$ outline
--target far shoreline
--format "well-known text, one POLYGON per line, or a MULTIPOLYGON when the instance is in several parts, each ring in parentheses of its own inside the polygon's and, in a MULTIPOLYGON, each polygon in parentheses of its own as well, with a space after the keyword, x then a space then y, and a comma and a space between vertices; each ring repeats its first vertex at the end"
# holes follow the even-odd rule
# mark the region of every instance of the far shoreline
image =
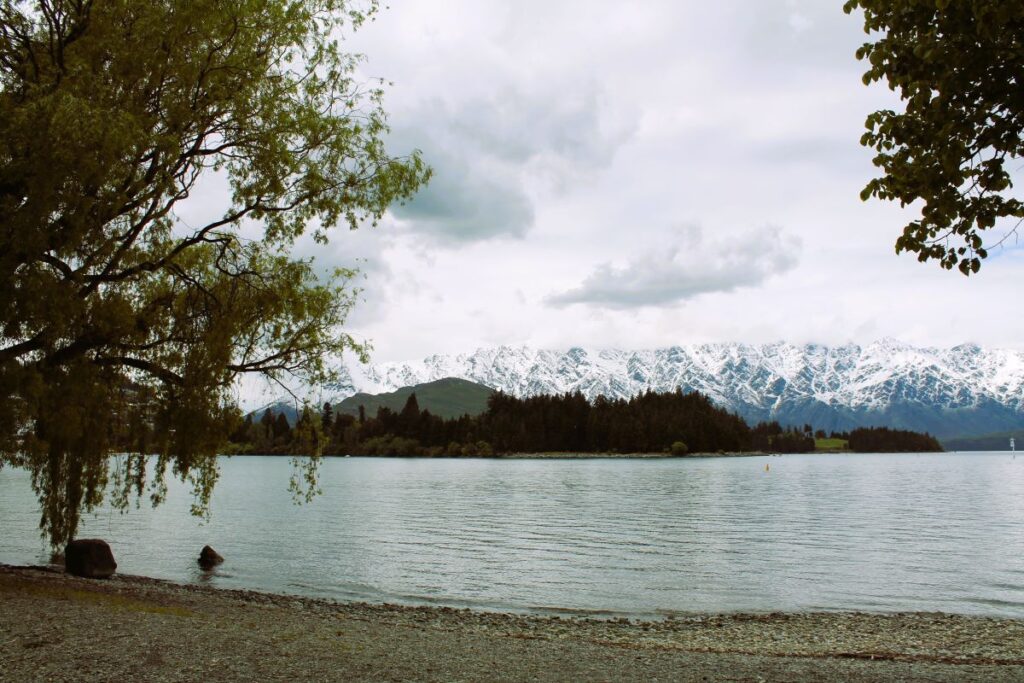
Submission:
MULTIPOLYGON (((787 453, 769 452, 701 452, 682 454, 658 453, 586 453, 564 452, 520 453, 481 455, 380 455, 358 454, 322 454, 320 458, 412 459, 431 460, 471 460, 475 459, 496 460, 532 460, 549 459, 553 460, 622 459, 647 460, 666 459, 731 458, 754 457, 773 457, 815 455, 834 455, 838 456, 879 454, 888 455, 937 455, 953 453, 964 453, 968 451, 893 451, 873 453, 844 450, 821 450, 815 451, 787 453)), ((307 455, 280 453, 218 453, 224 457, 312 457, 307 455)), ((1001 453, 1004 451, 983 451, 982 452, 1001 453)))

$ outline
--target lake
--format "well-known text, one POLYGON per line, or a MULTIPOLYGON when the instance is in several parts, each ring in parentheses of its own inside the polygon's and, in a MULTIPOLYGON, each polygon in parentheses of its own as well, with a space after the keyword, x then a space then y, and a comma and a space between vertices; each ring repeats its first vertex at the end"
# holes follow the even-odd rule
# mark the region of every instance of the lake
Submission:
MULTIPOLYGON (((1009 453, 805 455, 724 458, 539 460, 328 458, 321 465, 322 497, 297 507, 286 490, 291 467, 287 457, 223 457, 209 523, 188 516, 191 499, 186 486, 172 482, 168 502, 154 510, 146 504, 125 514, 105 509, 85 517, 79 537, 103 537, 113 548, 121 572, 220 586, 352 600, 445 605, 499 610, 645 616, 698 612, 831 610, 934 611, 1024 618, 1024 460, 1009 453), (207 543, 227 558, 211 575, 198 571, 195 559, 207 543)), ((27 472, 6 468, 0 472, 0 563, 43 564, 49 554, 37 531, 38 510, 27 472)))

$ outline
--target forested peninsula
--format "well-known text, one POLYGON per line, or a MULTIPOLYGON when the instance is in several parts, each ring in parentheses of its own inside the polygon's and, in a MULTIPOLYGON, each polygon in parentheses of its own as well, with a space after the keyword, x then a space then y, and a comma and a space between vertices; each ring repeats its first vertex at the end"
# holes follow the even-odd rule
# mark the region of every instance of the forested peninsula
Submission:
POLYGON ((818 443, 829 442, 829 451, 876 452, 935 452, 944 450, 931 435, 884 428, 861 428, 845 433, 816 432, 811 425, 785 427, 776 422, 763 422, 751 427, 741 417, 715 406, 705 395, 678 391, 665 393, 646 392, 627 400, 599 397, 591 403, 580 393, 517 398, 500 392, 491 396, 485 413, 445 419, 420 408, 415 394, 411 394, 400 412, 381 406, 374 417, 361 408, 358 416, 336 413, 328 402, 318 411, 308 406, 300 410, 294 425, 281 413, 268 409, 255 416, 251 413, 231 431, 231 442, 226 452, 233 454, 305 454, 387 456, 496 456, 516 454, 570 453, 675 455, 729 453, 813 453, 818 443))

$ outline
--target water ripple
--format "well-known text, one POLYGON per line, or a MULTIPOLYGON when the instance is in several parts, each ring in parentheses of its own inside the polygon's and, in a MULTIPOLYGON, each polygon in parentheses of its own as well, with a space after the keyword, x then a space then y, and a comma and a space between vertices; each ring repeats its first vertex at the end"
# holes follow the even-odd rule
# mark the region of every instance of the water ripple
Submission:
MULTIPOLYGON (((763 471, 768 458, 554 461, 327 459, 320 470, 324 495, 307 506, 293 506, 285 489, 290 469, 286 458, 224 458, 211 521, 204 525, 187 514, 190 497, 183 487, 173 483, 166 506, 120 515, 104 509, 84 520, 82 534, 110 539, 122 571, 172 579, 348 599, 465 606, 518 611, 651 615, 699 611, 860 610, 882 611, 927 610, 1024 617, 1024 463, 993 453, 936 455, 789 456, 773 459, 770 474, 763 471), (195 555, 208 543, 229 559, 222 570, 207 576, 196 571, 195 555)), ((36 507, 26 472, 0 469, 0 562, 29 563, 45 560, 46 550, 38 536, 36 507)))

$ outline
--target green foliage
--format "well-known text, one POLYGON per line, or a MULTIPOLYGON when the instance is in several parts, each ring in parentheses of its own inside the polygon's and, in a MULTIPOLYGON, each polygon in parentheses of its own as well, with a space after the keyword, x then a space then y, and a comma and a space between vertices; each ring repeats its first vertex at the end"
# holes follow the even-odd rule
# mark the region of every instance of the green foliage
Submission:
MULTIPOLYGON (((359 421, 352 415, 339 414, 322 450, 327 454, 402 456, 434 456, 438 455, 487 457, 497 454, 551 452, 665 452, 692 449, 701 452, 750 450, 751 431, 741 418, 715 406, 699 393, 685 394, 679 391, 662 394, 648 392, 631 399, 610 401, 600 396, 592 405, 579 393, 556 396, 538 396, 520 399, 500 393, 492 394, 487 411, 477 416, 464 415, 447 419, 419 409, 416 394, 410 395, 400 413, 382 405, 375 417, 359 421)), ((245 452, 260 454, 288 452, 304 453, 301 446, 271 446, 277 450, 260 450, 260 444, 253 442, 245 452)))
MULTIPOLYGON (((400 413, 382 405, 375 416, 361 421, 348 414, 338 414, 330 433, 319 433, 315 440, 268 443, 253 442, 240 452, 255 454, 337 455, 486 457, 518 453, 666 453, 673 454, 757 451, 779 453, 808 453, 823 445, 845 447, 863 434, 870 440, 878 435, 892 439, 888 446, 872 440, 869 450, 892 451, 913 450, 924 443, 928 449, 938 445, 926 434, 885 430, 856 430, 850 434, 832 434, 832 438, 815 440, 813 426, 784 427, 776 421, 763 422, 751 427, 734 414, 715 406, 705 395, 678 391, 662 393, 646 392, 628 400, 599 397, 590 403, 579 393, 518 398, 494 392, 484 414, 446 419, 419 408, 416 394, 410 394, 400 413)), ((297 435, 323 422, 304 407, 292 433, 297 435)), ((269 409, 261 420, 277 421, 269 409)))
POLYGON ((494 450, 489 442, 481 440, 474 443, 468 443, 462 446, 459 454, 463 456, 474 457, 492 457, 494 454, 494 450))
POLYGON ((942 452, 943 448, 935 438, 926 433, 922 434, 916 432, 880 427, 876 428, 859 428, 849 431, 849 447, 852 452, 873 452, 877 453, 892 452, 942 452))
MULTIPOLYGON (((347 349, 365 356, 365 347, 339 330, 358 294, 346 285, 354 272, 339 270, 331 280, 318 277, 310 262, 289 257, 294 240, 309 230, 321 242, 335 225, 353 228, 378 219, 391 203, 409 198, 430 174, 417 152, 402 159, 389 157, 382 142, 387 126, 379 88, 360 85, 352 77, 359 58, 341 51, 336 38, 358 26, 377 10, 373 0, 357 4, 343 0, 264 0, 163 2, 48 0, 1 0, 0 10, 0 462, 28 467, 42 506, 41 528, 55 546, 74 536, 80 512, 98 505, 108 482, 109 452, 160 453, 151 489, 153 502, 161 501, 166 473, 192 482, 198 513, 206 511, 217 474, 214 452, 239 425, 229 389, 242 373, 293 374, 315 384, 332 378, 322 359, 347 349), (180 219, 192 193, 213 176, 231 189, 222 212, 195 224, 180 219)), ((146 468, 130 457, 122 460, 112 481, 122 486, 113 502, 127 506, 128 491, 143 494, 146 468)), ((286 439, 282 429, 262 422, 245 426, 254 442, 286 439)), ((298 438, 307 444, 317 431, 303 428, 298 438)))
MULTIPOLYGON (((289 483, 289 489, 297 502, 309 502, 317 495, 322 492, 318 485, 318 464, 327 438, 324 433, 322 417, 315 415, 308 405, 303 407, 295 426, 291 433, 287 447, 298 457, 293 458, 294 471, 289 483)), ((283 419, 281 414, 278 419, 283 419)), ((286 425, 288 420, 284 419, 286 425)))
POLYGON ((367 455, 390 456, 414 456, 423 454, 419 442, 410 438, 387 434, 368 438, 361 446, 362 454, 367 455))
POLYGON ((811 425, 804 425, 802 429, 791 428, 785 429, 776 421, 759 423, 751 429, 751 446, 755 451, 781 453, 803 453, 815 450, 815 441, 811 425))
POLYGON ((878 38, 860 47, 856 57, 868 61, 865 84, 883 80, 906 102, 905 112, 885 110, 869 114, 861 143, 878 151, 874 161, 884 174, 868 183, 861 196, 898 201, 904 206, 921 201, 921 217, 909 223, 896 243, 897 252, 914 251, 921 262, 935 258, 946 270, 956 266, 965 276, 977 272, 992 246, 985 246, 981 233, 994 227, 1001 218, 1024 220, 1024 204, 1011 195, 1011 174, 1024 152, 1024 97, 1020 88, 1024 69, 1024 4, 1016 0, 990 0, 925 2, 921 0, 847 0, 844 11, 864 10, 865 31, 878 38))
POLYGON ((837 451, 848 450, 849 446, 848 439, 820 437, 822 438, 815 437, 815 450, 820 451, 837 451))

